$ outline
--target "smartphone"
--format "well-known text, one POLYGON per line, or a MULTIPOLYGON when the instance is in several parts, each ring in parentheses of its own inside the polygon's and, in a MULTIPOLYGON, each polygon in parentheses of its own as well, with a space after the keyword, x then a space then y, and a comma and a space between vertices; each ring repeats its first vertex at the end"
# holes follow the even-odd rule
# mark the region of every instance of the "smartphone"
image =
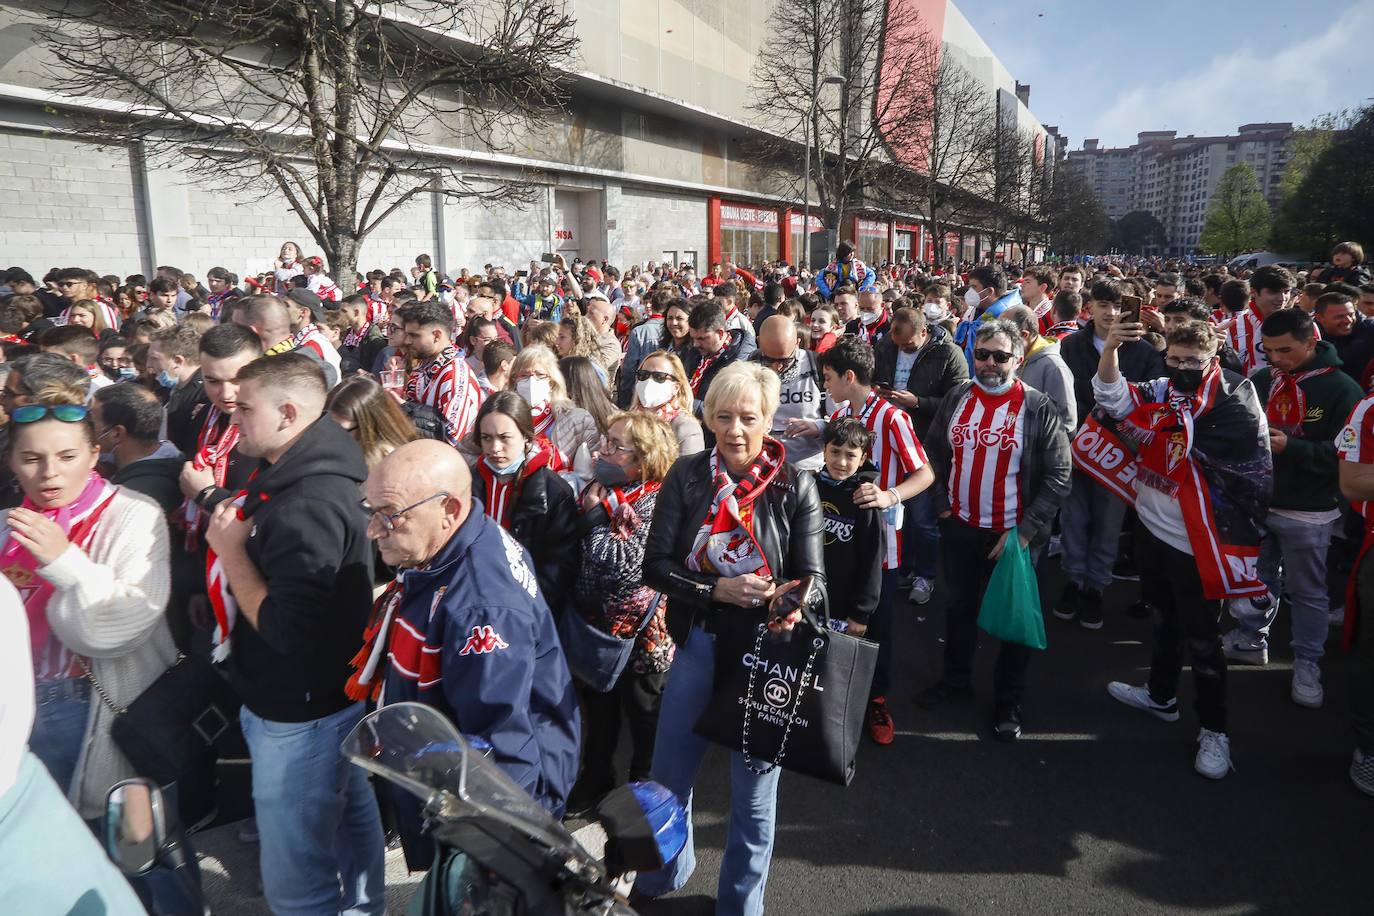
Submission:
POLYGON ((1141 320, 1142 299, 1138 296, 1123 293, 1122 298, 1121 314, 1118 320, 1124 322, 1139 323, 1141 320))
POLYGON ((872 383, 872 387, 884 390, 893 390, 893 382, 889 379, 875 378, 872 383))
POLYGON ((807 576, 800 580, 798 585, 784 594, 775 602, 772 614, 773 619, 785 618, 798 609, 809 604, 815 590, 815 581, 813 577, 807 576))
POLYGON ((554 260, 554 256, 551 252, 546 252, 541 254, 541 261, 547 263, 552 263, 554 260))
POLYGON ((515 273, 516 276, 522 278, 528 276, 528 271, 524 270, 517 270, 515 273))

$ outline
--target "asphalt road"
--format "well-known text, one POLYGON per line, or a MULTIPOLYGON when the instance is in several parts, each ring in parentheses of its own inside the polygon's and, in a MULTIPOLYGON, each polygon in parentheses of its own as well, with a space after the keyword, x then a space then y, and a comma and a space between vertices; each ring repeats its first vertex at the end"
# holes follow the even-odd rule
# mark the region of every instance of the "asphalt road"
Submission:
MULTIPOLYGON (((940 593, 924 608, 905 605, 899 626, 897 687, 891 698, 897 741, 886 749, 863 741, 854 784, 844 790, 788 773, 781 781, 778 835, 766 905, 775 914, 1250 913, 1374 913, 1368 879, 1357 870, 1374 838, 1374 800, 1357 793, 1346 777, 1351 749, 1345 669, 1334 628, 1325 668, 1326 704, 1322 710, 1306 710, 1290 702, 1287 615, 1281 611, 1266 669, 1232 667, 1229 674, 1230 730, 1235 771, 1217 783, 1192 771, 1197 727, 1187 669, 1179 689, 1182 720, 1168 724, 1120 705, 1104 691, 1108 680, 1145 681, 1151 624, 1123 614, 1139 590, 1133 583, 1116 582, 1107 594, 1107 626, 1094 633, 1047 616, 1049 649, 1032 663, 1024 708, 1025 736, 1013 746, 991 738, 991 666, 996 644, 985 636, 979 650, 975 699, 929 712, 916 709, 913 694, 938 677, 944 616, 940 593)), ((711 914, 729 793, 725 752, 709 754, 696 794, 698 871, 682 891, 642 907, 645 916, 711 914)), ((204 862, 217 914, 265 913, 256 885, 254 848, 237 842, 229 826, 202 836, 201 846, 215 854, 204 862)), ((400 913, 412 889, 393 855, 388 879, 393 912, 400 913)), ((1045 595, 1057 594, 1057 577, 1050 576, 1045 595)))

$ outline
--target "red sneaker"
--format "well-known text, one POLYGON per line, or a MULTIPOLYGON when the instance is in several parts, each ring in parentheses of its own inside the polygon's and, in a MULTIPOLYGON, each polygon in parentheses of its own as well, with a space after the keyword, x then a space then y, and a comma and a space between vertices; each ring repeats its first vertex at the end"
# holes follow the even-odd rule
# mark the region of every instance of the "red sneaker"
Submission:
POLYGON ((870 701, 866 716, 866 724, 870 738, 878 745, 889 745, 893 742, 895 734, 894 724, 886 703, 885 697, 878 697, 870 701))

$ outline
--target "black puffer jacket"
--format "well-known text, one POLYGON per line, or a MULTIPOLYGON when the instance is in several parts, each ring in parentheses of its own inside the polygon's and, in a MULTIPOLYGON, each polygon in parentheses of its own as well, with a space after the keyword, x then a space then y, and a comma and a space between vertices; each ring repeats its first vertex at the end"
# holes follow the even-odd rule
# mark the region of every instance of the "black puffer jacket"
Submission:
POLYGON ((521 480, 518 493, 511 510, 509 533, 530 552, 540 589, 554 615, 560 615, 572 593, 579 555, 578 513, 575 496, 568 484, 547 467, 540 467, 521 480))
MULTIPOLYGON (((936 325, 928 325, 930 338, 918 353, 905 388, 918 397, 917 407, 909 412, 917 438, 924 442, 943 396, 953 387, 969 378, 969 368, 963 352, 944 329, 936 325)), ((895 376, 898 349, 889 336, 880 341, 874 348, 874 379, 891 382, 895 376)))
MULTIPOLYGON (((763 620, 767 612, 766 605, 755 610, 712 602, 711 592, 719 576, 691 571, 685 564, 697 534, 708 513, 713 495, 709 469, 711 450, 678 459, 666 476, 658 497, 644 555, 644 583, 668 596, 667 622, 670 636, 682 645, 695 622, 710 625, 717 614, 747 614, 763 620)), ((813 598, 813 608, 825 600, 823 546, 823 520, 815 478, 785 463, 765 491, 755 499, 754 533, 779 583, 812 575, 817 585, 813 598)))

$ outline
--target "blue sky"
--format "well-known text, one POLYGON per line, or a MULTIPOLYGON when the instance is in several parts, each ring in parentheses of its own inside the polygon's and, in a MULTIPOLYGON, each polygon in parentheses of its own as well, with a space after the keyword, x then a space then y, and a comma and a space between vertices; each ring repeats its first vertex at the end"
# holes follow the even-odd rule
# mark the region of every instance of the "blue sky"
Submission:
POLYGON ((1320 114, 1358 105, 1374 95, 1374 3, 1364 1, 1304 0, 1298 3, 1269 0, 1151 0, 1147 3, 1075 0, 955 0, 958 6, 1017 80, 1031 85, 1031 111, 1045 124, 1057 125, 1070 139, 1070 149, 1081 149, 1083 138, 1098 137, 1104 146, 1130 146, 1137 131, 1175 129, 1181 135, 1228 134, 1244 123, 1271 121, 1307 122, 1320 114))

